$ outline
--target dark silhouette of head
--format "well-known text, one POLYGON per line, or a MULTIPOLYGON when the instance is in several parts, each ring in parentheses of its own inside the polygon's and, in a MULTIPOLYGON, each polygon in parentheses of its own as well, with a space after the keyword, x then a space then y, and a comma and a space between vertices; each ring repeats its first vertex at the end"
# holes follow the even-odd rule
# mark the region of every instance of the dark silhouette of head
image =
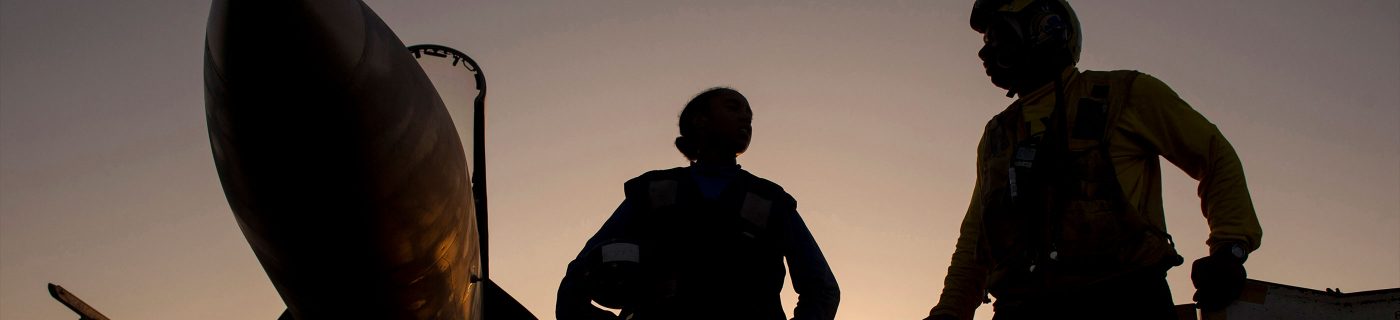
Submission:
POLYGON ((984 45, 977 53, 994 85, 1012 92, 1023 94, 1043 86, 1059 77, 1062 71, 1077 64, 1082 44, 1080 26, 1076 16, 1065 0, 977 0, 971 13, 970 22, 972 28, 984 36, 984 45))
POLYGON ((704 91, 690 100, 680 114, 679 121, 680 136, 675 139, 675 146, 690 161, 732 162, 740 154, 746 151, 751 140, 753 113, 746 98, 733 88, 715 87, 704 91))

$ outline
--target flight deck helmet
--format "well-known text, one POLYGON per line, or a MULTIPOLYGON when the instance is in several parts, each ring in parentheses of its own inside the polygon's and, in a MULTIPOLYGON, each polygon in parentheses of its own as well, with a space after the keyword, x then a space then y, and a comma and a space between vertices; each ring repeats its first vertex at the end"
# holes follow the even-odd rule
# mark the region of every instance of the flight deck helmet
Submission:
POLYGON ((1065 0, 976 0, 970 18, 970 26, 978 32, 986 34, 989 29, 996 27, 1004 27, 1014 35, 1010 37, 1003 36, 1001 40, 1015 42, 1008 44, 1018 48, 1014 63, 1044 64, 1057 67, 1068 67, 1077 64, 1082 46, 1082 36, 1080 24, 1074 12, 1065 0))

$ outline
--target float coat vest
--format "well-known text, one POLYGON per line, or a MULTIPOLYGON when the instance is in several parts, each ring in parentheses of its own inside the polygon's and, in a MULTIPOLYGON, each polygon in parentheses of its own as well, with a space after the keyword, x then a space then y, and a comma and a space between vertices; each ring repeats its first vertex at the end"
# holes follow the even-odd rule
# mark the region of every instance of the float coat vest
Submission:
POLYGON ((780 226, 796 212, 796 202, 776 184, 740 170, 716 199, 706 199, 687 167, 649 172, 624 183, 626 199, 641 213, 628 225, 626 234, 640 245, 640 258, 644 287, 638 306, 624 311, 635 315, 633 319, 785 319, 779 296, 785 278, 784 257, 779 247, 780 226))
POLYGON ((1063 293, 1131 272, 1151 267, 1168 268, 1181 262, 1167 233, 1152 225, 1143 214, 1127 203, 1109 155, 1109 140, 1117 138, 1110 129, 1125 104, 1137 71, 1090 72, 1081 73, 1068 87, 1057 84, 1056 105, 1041 134, 1031 134, 1020 105, 1014 105, 995 117, 989 125, 985 160, 978 169, 987 182, 982 186, 982 245, 977 258, 989 266, 987 291, 1001 300, 1014 301, 1039 295, 1063 293))

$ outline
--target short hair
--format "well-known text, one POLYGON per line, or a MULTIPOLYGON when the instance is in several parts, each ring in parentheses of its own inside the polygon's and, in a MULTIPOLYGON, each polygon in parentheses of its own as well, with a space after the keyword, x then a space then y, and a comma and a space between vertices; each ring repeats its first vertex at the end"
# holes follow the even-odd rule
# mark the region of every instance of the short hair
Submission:
POLYGON ((684 107, 679 116, 679 124, 678 122, 680 136, 675 139, 675 146, 688 160, 695 161, 697 156, 696 146, 692 140, 698 129, 694 123, 694 119, 702 114, 706 109, 713 98, 725 93, 741 94, 738 91, 727 87, 713 87, 703 91, 691 99, 684 107))

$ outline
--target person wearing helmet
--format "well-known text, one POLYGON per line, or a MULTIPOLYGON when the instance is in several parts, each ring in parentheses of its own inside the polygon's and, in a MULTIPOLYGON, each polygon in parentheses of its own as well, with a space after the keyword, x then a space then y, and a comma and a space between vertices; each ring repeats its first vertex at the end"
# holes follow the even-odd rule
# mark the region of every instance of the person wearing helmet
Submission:
POLYGON ((1249 252, 1259 248, 1262 232, 1251 202, 1239 158, 1219 130, 1157 78, 1134 71, 1081 71, 1076 68, 1082 41, 1080 24, 1065 0, 977 0, 970 16, 971 28, 984 35, 984 45, 978 53, 993 84, 1017 99, 987 124, 978 148, 976 183, 938 303, 926 319, 971 319, 977 306, 995 296, 994 319, 1175 319, 1171 294, 1165 279, 1165 271, 1183 262, 1165 228, 1159 158, 1164 158, 1198 181, 1202 210, 1210 228, 1210 255, 1193 262, 1191 275, 1197 290, 1193 299, 1204 310, 1222 309, 1239 296, 1245 277, 1244 262, 1249 252))
POLYGON ((784 281, 786 261, 798 299, 793 319, 833 320, 840 297, 838 285, 815 240, 796 210, 796 201, 778 185, 745 171, 737 164, 736 157, 747 150, 751 138, 753 113, 745 96, 730 88, 712 88, 693 98, 680 113, 680 135, 674 143, 690 162, 690 166, 648 172, 624 183, 625 200, 568 266, 557 297, 556 312, 557 319, 786 319, 779 297, 784 281), (595 307, 592 303, 623 311, 619 316, 595 307))

